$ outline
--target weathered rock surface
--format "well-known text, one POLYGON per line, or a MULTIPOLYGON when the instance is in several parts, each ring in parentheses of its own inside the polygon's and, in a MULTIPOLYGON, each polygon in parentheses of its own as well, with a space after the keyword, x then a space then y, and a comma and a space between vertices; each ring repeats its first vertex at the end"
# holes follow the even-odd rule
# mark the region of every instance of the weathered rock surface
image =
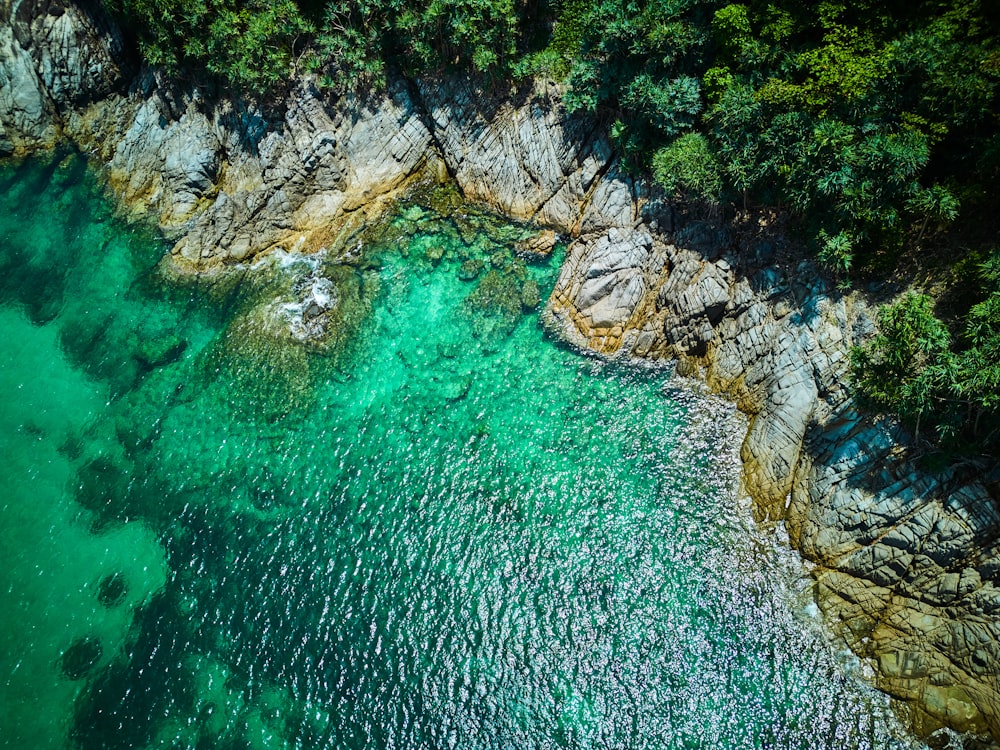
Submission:
MULTIPOLYGON (((108 164, 111 183, 127 205, 155 218, 177 241, 171 253, 178 267, 198 270, 245 260, 276 248, 307 251, 344 244, 345 236, 419 175, 449 171, 467 196, 517 219, 531 220, 575 238, 544 314, 549 325, 573 343, 611 357, 677 358, 686 372, 700 372, 712 387, 734 398, 751 419, 742 449, 747 487, 762 518, 784 519, 793 543, 815 564, 819 601, 855 650, 872 661, 881 687, 911 707, 917 727, 926 733, 942 725, 1000 734, 1000 480, 971 471, 926 475, 908 459, 906 434, 857 412, 846 386, 849 348, 874 328, 864 298, 838 293, 809 262, 791 261, 778 232, 749 219, 726 226, 680 218, 655 193, 623 173, 609 145, 589 120, 565 113, 556 88, 544 84, 497 97, 466 81, 395 82, 387 94, 328 103, 304 81, 290 97, 281 116, 269 116, 239 101, 206 100, 196 88, 177 89, 148 73, 130 75, 117 34, 87 5, 0 0, 0 152, 26 152, 68 134, 108 164)), ((532 306, 536 300, 523 292, 516 304, 532 306)))
POLYGON ((558 237, 555 231, 551 229, 547 229, 540 232, 517 243, 515 247, 517 254, 530 260, 548 257, 552 252, 558 242, 558 237))
POLYGON ((649 306, 648 295, 665 267, 666 259, 664 253, 654 251, 652 235, 644 227, 637 230, 612 227, 602 233, 590 236, 575 243, 563 265, 549 307, 552 315, 570 315, 571 323, 563 327, 564 334, 575 344, 602 352, 614 351, 620 344, 624 331, 640 325, 649 306))
POLYGON ((359 224, 436 158, 431 150, 431 135, 418 116, 405 87, 399 84, 386 96, 341 101, 329 108, 307 84, 290 97, 281 121, 268 121, 262 113, 230 101, 207 103, 196 90, 174 92, 146 75, 129 93, 74 121, 76 138, 99 150, 108 163, 111 182, 129 206, 142 213, 155 215, 161 227, 179 238, 171 254, 179 264, 196 269, 245 260, 273 248, 313 251, 333 242, 349 227, 359 224))
POLYGON ((0 25, 0 153, 7 154, 25 151, 31 148, 53 144, 58 136, 53 117, 51 101, 46 97, 29 53, 20 46, 14 37, 13 30, 8 24, 0 25))
POLYGON ((561 103, 558 88, 543 84, 502 97, 486 92, 470 81, 430 79, 416 82, 436 142, 453 176, 468 199, 479 201, 512 218, 535 221, 571 234, 612 226, 630 226, 636 219, 637 187, 622 175, 613 162, 612 149, 590 118, 568 114, 561 103))
POLYGON ((0 4, 0 153, 23 153, 35 148, 53 145, 60 136, 60 117, 73 109, 103 98, 123 85, 129 66, 121 35, 96 4, 86 2, 65 4, 55 0, 3 0, 0 4))

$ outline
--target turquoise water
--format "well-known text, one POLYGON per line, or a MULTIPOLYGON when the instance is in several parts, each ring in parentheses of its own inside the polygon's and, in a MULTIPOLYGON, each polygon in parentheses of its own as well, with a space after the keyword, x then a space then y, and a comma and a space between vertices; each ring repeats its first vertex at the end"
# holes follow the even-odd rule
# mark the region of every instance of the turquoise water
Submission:
POLYGON ((527 264, 508 250, 526 230, 497 224, 440 188, 417 196, 392 222, 359 239, 352 265, 279 253, 251 267, 194 281, 170 280, 158 264, 165 248, 152 235, 117 221, 81 157, 61 154, 0 168, 0 465, 5 484, 0 504, 1 633, 0 744, 29 748, 910 748, 883 696, 866 686, 852 662, 819 629, 807 581, 795 557, 755 526, 738 491, 738 420, 729 406, 699 394, 664 370, 605 365, 562 348, 543 333, 532 304, 551 289, 559 259, 527 264))

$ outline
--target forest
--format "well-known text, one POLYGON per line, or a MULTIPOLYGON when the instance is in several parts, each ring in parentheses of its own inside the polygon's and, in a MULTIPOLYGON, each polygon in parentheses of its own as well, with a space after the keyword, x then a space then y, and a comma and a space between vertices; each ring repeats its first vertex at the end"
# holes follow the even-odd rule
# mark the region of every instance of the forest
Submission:
POLYGON ((567 109, 592 113, 604 126, 628 169, 647 174, 676 199, 720 211, 763 206, 782 212, 794 232, 846 291, 856 284, 891 284, 911 290, 880 310, 877 337, 853 354, 854 383, 861 403, 897 415, 950 456, 996 456, 1000 440, 1000 207, 996 191, 1000 169, 1000 3, 983 0, 893 0, 805 3, 790 0, 732 3, 705 0, 104 0, 134 34, 146 61, 176 76, 206 80, 260 96, 277 95, 294 75, 307 73, 332 94, 383 85, 391 74, 472 73, 502 84, 541 75, 564 83, 567 109))

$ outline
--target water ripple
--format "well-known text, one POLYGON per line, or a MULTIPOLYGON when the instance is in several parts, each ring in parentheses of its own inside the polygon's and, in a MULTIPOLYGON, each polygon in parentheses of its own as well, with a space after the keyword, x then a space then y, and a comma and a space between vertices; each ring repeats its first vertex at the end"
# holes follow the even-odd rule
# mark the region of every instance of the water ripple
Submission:
MULTIPOLYGON (((525 229, 498 224, 470 208, 444 218, 431 205, 457 205, 439 195, 425 196, 364 243, 364 261, 378 270, 336 266, 329 257, 305 260, 281 253, 258 265, 254 274, 181 287, 163 282, 153 268, 159 248, 140 237, 121 242, 110 219, 101 228, 66 229, 65 243, 6 231, 0 262, 19 284, 0 284, 0 325, 43 351, 58 351, 60 384, 32 390, 37 404, 44 392, 66 404, 45 417, 37 408, 6 406, 9 452, 32 478, 19 483, 5 510, 4 560, 12 571, 37 564, 38 528, 26 522, 37 494, 58 508, 41 548, 68 551, 88 573, 82 585, 67 572, 46 577, 44 596, 81 591, 68 598, 72 628, 54 617, 35 617, 56 657, 74 638, 95 638, 105 648, 77 683, 43 665, 32 683, 11 667, 6 689, 50 697, 32 710, 54 717, 39 746, 80 748, 726 748, 727 750, 917 747, 898 727, 883 696, 866 685, 853 661, 829 642, 814 616, 807 572, 773 534, 761 532, 739 492, 738 442, 743 426, 730 406, 698 393, 665 370, 629 368, 586 360, 546 339, 534 314, 524 313, 520 289, 529 281, 551 286, 556 264, 528 267, 509 250, 525 229), (314 346, 321 333, 295 329, 314 302, 343 327, 343 347, 314 346), (131 583, 119 611, 94 606, 98 582, 113 572, 131 583), (73 230, 106 248, 100 263, 72 240, 73 230), (279 309, 293 335, 278 335, 266 310, 279 309), (334 314, 342 302, 365 312, 363 321, 334 314), (50 283, 53 262, 69 270, 50 283)), ((71 158, 66 167, 25 166, 22 173, 0 172, 12 216, 26 196, 45 192, 54 206, 85 174, 71 158)), ((5 359, 0 371, 13 384, 34 382, 24 373, 40 368, 28 355, 5 359)), ((99 193, 93 190, 78 199, 90 208, 72 213, 72 221, 101 214, 99 193)), ((28 613, 26 575, 12 603, 28 613)), ((46 233, 61 225, 57 214, 43 218, 46 233)))

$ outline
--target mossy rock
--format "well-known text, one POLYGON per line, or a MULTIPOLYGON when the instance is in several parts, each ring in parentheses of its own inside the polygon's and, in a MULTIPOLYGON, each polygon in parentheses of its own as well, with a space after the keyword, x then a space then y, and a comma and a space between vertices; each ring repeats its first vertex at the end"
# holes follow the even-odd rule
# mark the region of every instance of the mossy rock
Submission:
POLYGON ((522 309, 521 292, 516 280, 509 274, 500 273, 496 270, 489 270, 466 300, 465 306, 471 320, 474 335, 488 351, 495 350, 502 339, 510 335, 520 318, 522 309))
POLYGON ((458 271, 458 277, 464 281, 473 281, 479 276, 483 269, 484 265, 482 261, 476 258, 470 258, 462 263, 458 271))
POLYGON ((533 310, 537 308, 541 302, 540 288, 536 281, 530 279, 525 281, 521 289, 521 305, 526 310, 533 310))
POLYGON ((514 257, 511 263, 507 267, 507 271, 516 278, 519 282, 523 282, 528 279, 528 275, 527 266, 521 258, 514 257))
POLYGON ((440 356, 446 359, 456 359, 462 354, 463 346, 461 342, 453 340, 438 342, 437 349, 440 356))
POLYGON ((471 307, 480 311, 497 311, 507 314, 520 313, 520 292, 517 282, 511 275, 502 273, 493 269, 484 276, 467 300, 471 307))
POLYGON ((412 222, 418 222, 425 218, 426 213, 424 209, 417 205, 412 205, 403 211, 402 217, 405 221, 412 222))
POLYGON ((415 196, 416 200, 439 215, 446 216, 463 206, 464 200, 461 194, 453 184, 448 183, 440 185, 436 185, 425 192, 418 192, 415 196))

